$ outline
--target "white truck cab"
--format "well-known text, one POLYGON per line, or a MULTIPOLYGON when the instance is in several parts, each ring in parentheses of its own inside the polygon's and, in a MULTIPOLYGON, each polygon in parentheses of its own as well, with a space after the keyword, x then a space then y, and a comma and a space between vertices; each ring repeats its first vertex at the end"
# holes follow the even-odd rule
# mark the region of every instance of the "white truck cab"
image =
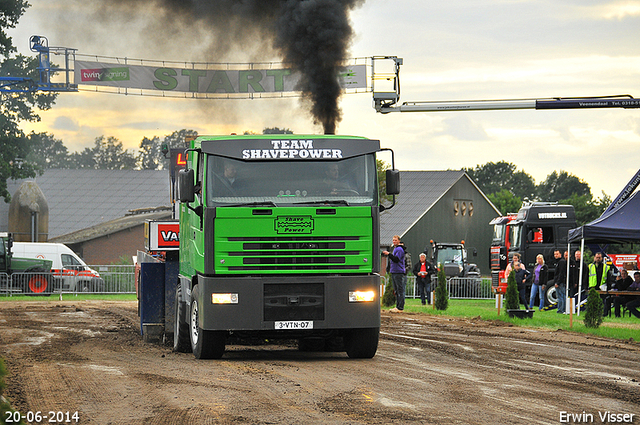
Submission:
POLYGON ((52 260, 52 274, 57 281, 55 287, 61 289, 66 292, 104 292, 104 281, 100 276, 98 272, 88 267, 86 264, 78 255, 65 245, 60 243, 37 243, 13 242, 13 252, 15 256, 26 258, 32 258, 52 260))

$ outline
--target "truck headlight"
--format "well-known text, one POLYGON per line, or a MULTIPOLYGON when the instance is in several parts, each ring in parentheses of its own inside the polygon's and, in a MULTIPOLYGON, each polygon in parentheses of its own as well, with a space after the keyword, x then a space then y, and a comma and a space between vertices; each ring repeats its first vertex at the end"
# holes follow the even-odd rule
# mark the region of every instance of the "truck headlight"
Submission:
POLYGON ((369 291, 349 291, 349 302, 353 303, 358 302, 370 302, 375 300, 375 295, 376 297, 375 291, 371 290, 369 291))
POLYGON ((238 294, 236 293, 213 293, 212 296, 212 304, 237 304, 238 302, 238 294))

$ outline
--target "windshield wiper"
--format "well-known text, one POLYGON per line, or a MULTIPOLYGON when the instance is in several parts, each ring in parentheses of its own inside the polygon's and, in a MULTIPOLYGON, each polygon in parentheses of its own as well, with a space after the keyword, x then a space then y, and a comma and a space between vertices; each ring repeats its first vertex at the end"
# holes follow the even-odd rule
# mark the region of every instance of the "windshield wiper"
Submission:
POLYGON ((268 206, 277 207, 277 205, 272 201, 259 201, 257 202, 245 203, 235 204, 225 205, 221 205, 219 206, 230 207, 243 207, 264 206, 268 206))
POLYGON ((344 205, 349 206, 350 204, 345 200, 339 199, 341 200, 325 200, 319 201, 299 202, 293 203, 293 205, 305 204, 310 205, 326 204, 329 205, 344 205))

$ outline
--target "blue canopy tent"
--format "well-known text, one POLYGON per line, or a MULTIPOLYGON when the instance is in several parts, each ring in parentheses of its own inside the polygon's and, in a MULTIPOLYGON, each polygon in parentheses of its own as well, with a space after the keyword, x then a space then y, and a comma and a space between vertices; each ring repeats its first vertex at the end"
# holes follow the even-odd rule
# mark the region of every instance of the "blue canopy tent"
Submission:
MULTIPOLYGON (((570 229, 568 237, 569 249, 572 242, 581 241, 581 249, 583 252, 585 242, 593 244, 627 243, 640 242, 640 192, 634 193, 621 203, 612 209, 608 209, 601 217, 589 223, 575 229, 570 229)), ((582 270, 580 270, 580 278, 578 294, 578 305, 581 305, 580 292, 582 288, 582 270)))
POLYGON ((590 223, 569 231, 569 243, 583 240, 588 243, 599 244, 619 243, 640 242, 640 192, 634 193, 621 204, 590 223))

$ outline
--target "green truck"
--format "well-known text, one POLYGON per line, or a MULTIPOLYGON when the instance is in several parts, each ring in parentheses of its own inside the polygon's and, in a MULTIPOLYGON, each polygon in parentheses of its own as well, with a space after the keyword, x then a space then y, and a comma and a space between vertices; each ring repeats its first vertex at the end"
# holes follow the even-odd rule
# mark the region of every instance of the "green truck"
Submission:
POLYGON ((54 280, 51 273, 52 265, 52 261, 43 259, 23 258, 14 257, 12 252, 13 242, 13 237, 11 233, 4 232, 0 232, 0 295, 7 294, 21 293, 35 295, 44 295, 51 294, 54 290, 53 286, 54 280))
MULTIPOLYGON (((187 167, 178 173, 177 190, 180 229, 179 270, 175 297, 174 350, 184 352, 193 351, 196 358, 220 358, 231 339, 298 339, 301 347, 339 346, 352 358, 372 358, 377 351, 380 323, 380 212, 385 209, 380 200, 376 152, 382 151, 379 141, 358 137, 326 135, 254 135, 248 136, 201 136, 192 141, 186 151, 187 167)), ((399 191, 399 172, 392 168, 386 171, 386 192, 394 198, 399 191)))

